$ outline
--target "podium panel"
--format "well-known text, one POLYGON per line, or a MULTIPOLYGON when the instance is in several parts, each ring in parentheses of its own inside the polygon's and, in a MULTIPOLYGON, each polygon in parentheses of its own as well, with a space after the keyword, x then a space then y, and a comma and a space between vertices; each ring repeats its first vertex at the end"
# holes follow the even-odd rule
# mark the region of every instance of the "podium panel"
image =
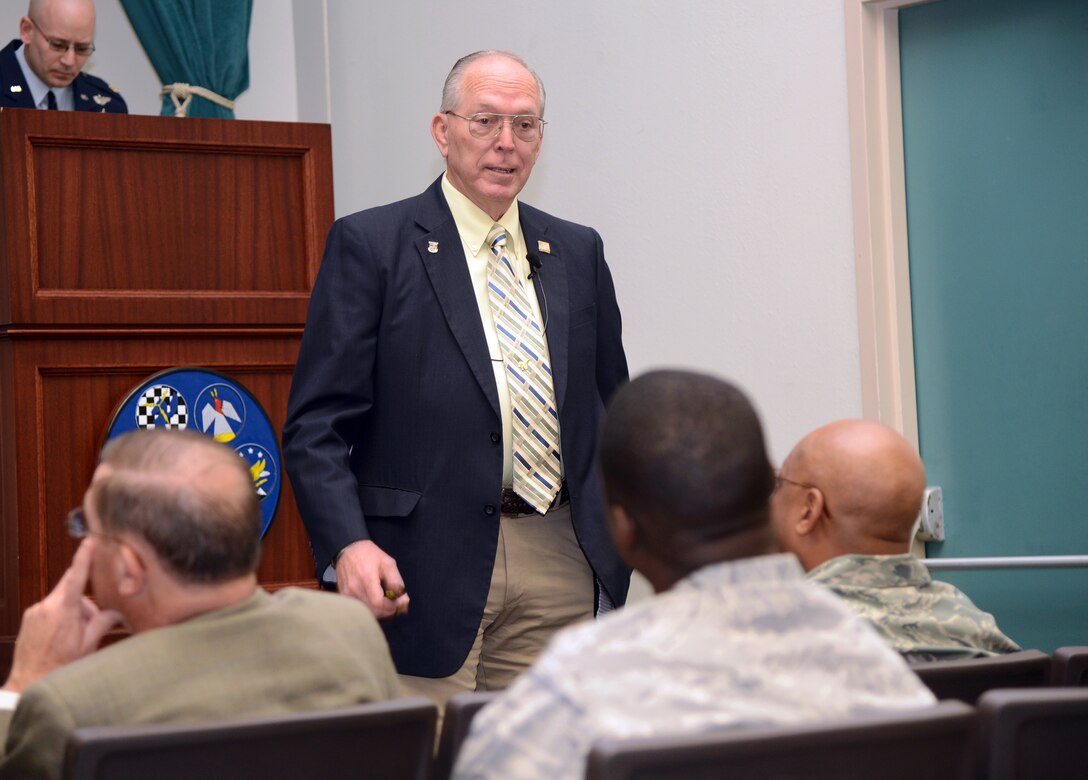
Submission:
POLYGON ((328 125, 315 125, 15 110, 0 111, 0 155, 5 183, 0 198, 8 294, 0 298, 0 324, 160 325, 215 322, 257 324, 304 323, 310 288, 332 218, 331 146, 328 125))
MULTIPOLYGON (((277 432, 281 429, 311 288, 332 218, 331 138, 328 126, 0 109, 0 168, 6 185, 0 190, 0 674, 6 675, 23 609, 42 598, 66 570, 76 546, 65 530, 66 513, 81 502, 116 407, 133 387, 161 369, 177 366, 202 367, 238 380, 262 404, 277 432)), ((265 587, 316 586, 309 544, 287 477, 281 473, 280 506, 263 542, 259 578, 265 587)))
MULTIPOLYGON (((66 569, 78 543, 68 537, 64 521, 69 510, 79 505, 95 468, 98 452, 117 405, 133 387, 158 370, 177 365, 199 365, 238 379, 262 403, 275 429, 281 431, 300 334, 284 329, 242 331, 228 336, 216 330, 179 334, 171 331, 117 332, 89 337, 83 331, 10 331, 0 342, 0 363, 16 385, 29 391, 12 395, 0 393, 6 423, 0 446, 5 505, 14 504, 0 535, 0 580, 3 584, 0 608, 0 662, 8 661, 23 609, 45 595, 66 569), (18 440, 17 452, 31 452, 31 457, 6 458, 13 438, 18 440)), ((291 585, 315 586, 308 540, 289 486, 285 479, 276 516, 263 542, 259 580, 270 589, 291 585)))

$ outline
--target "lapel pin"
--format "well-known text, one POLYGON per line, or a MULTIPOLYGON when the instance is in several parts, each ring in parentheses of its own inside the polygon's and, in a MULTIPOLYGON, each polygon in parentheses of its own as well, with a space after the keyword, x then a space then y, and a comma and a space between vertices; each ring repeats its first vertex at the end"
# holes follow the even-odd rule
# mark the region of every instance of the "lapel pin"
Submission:
POLYGON ((92 98, 96 104, 100 106, 105 106, 113 99, 109 96, 97 94, 92 98))
POLYGON ((438 253, 439 247, 439 243, 435 241, 429 241, 427 249, 428 252, 434 254, 438 253))
POLYGON ((10 89, 10 92, 15 93, 20 93, 22 92, 22 88, 21 86, 16 84, 17 85, 11 85, 9 89, 10 89))
POLYGON ((542 240, 538 240, 538 251, 543 253, 550 254, 550 243, 542 240))

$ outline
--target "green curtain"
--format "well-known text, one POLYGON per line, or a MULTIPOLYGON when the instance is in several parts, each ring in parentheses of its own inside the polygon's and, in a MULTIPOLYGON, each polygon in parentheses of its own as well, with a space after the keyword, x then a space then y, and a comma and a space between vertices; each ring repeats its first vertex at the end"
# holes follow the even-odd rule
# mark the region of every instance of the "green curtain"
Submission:
MULTIPOLYGON (((232 101, 249 87, 248 58, 248 40, 253 0, 121 0, 122 5, 155 69, 162 84, 184 83, 205 88, 232 101)), ((188 116, 222 118, 234 118, 234 112, 195 94, 188 108, 188 116)), ((176 109, 170 95, 163 96, 162 115, 173 115, 176 109)))

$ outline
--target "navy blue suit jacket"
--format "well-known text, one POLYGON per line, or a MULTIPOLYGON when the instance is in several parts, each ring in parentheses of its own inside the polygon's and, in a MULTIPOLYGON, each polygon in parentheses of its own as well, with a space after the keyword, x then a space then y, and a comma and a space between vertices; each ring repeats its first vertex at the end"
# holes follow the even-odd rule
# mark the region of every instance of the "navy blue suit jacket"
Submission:
MULTIPOLYGON (((0 51, 0 108, 36 108, 30 91, 14 52, 23 44, 20 39, 14 39, 0 51)), ((121 95, 115 91, 103 80, 89 74, 79 73, 72 84, 75 110, 127 114, 127 105, 121 95)))
MULTIPOLYGON (((367 537, 395 558, 411 599, 410 611, 384 625, 399 673, 440 678, 456 672, 466 657, 481 621, 497 545, 503 454, 499 401, 489 352, 459 234, 438 180, 420 196, 343 217, 332 226, 312 298, 291 391, 283 439, 285 463, 311 542, 319 577, 342 547, 367 537)), ((605 404, 627 375, 619 311, 600 236, 592 229, 555 218, 520 203, 521 228, 530 250, 544 240, 551 246, 534 281, 546 327, 560 421, 562 455, 577 536, 601 586, 617 606, 625 601, 630 576, 608 540, 595 464, 596 438, 605 404)))

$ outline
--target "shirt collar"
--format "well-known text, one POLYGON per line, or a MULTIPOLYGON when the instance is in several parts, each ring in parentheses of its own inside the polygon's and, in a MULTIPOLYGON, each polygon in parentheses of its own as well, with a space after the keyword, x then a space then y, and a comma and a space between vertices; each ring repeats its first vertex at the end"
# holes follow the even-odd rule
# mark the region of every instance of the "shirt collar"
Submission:
POLYGON ((927 568, 911 553, 874 556, 857 554, 847 554, 833 558, 814 568, 807 575, 810 580, 827 583, 848 581, 852 584, 867 587, 890 587, 921 586, 927 584, 931 579, 927 568))
POLYGON ((673 589, 713 589, 752 582, 763 583, 785 581, 800 581, 804 579, 804 572, 795 556, 788 553, 778 553, 716 563, 707 565, 693 572, 676 584, 673 589))
MULTIPOLYGON (((487 237, 496 222, 449 182, 447 174, 442 176, 442 190, 455 221, 458 231, 467 251, 475 258, 485 245, 487 237)), ((513 249, 516 258, 524 257, 524 244, 520 224, 518 202, 516 198, 498 221, 507 232, 507 246, 513 249)))
MULTIPOLYGON (((41 105, 46 98, 46 94, 51 88, 37 76, 27 62, 25 56, 25 44, 16 50, 15 54, 32 97, 35 107, 41 105)), ((59 103, 65 90, 70 90, 71 86, 62 88, 52 88, 55 96, 59 103)))

